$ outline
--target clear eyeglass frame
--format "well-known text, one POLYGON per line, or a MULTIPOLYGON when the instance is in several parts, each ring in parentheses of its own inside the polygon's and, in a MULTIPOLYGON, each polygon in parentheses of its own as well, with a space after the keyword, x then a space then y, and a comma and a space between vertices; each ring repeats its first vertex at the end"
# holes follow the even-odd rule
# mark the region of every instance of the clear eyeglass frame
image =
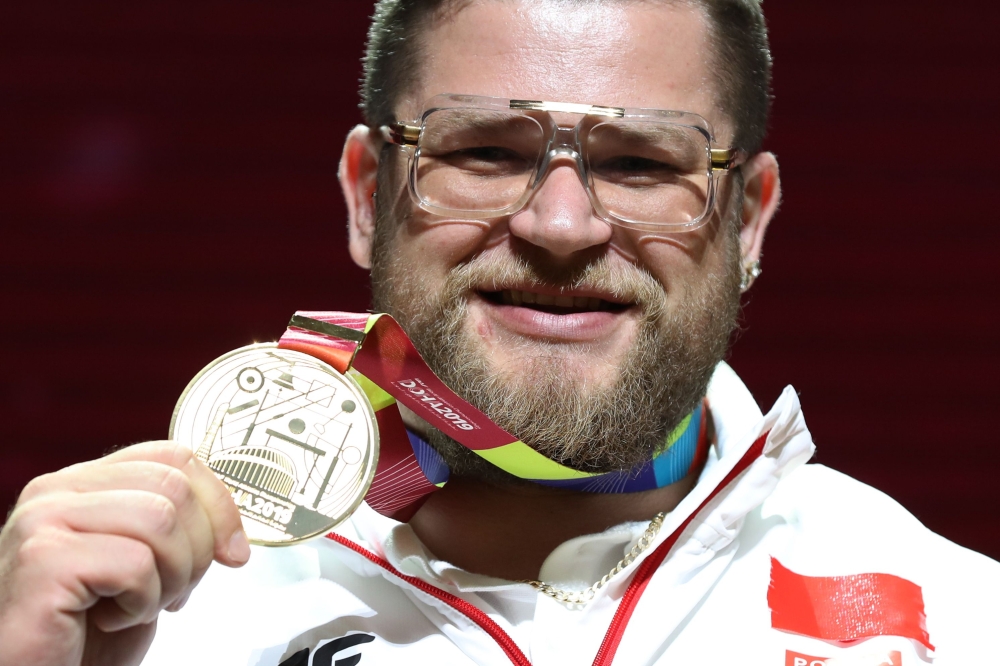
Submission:
POLYGON ((692 112, 642 108, 629 108, 533 100, 522 100, 458 94, 441 94, 427 100, 419 120, 393 122, 378 128, 383 139, 402 148, 407 156, 408 189, 413 202, 427 212, 452 219, 487 220, 513 215, 524 207, 547 176, 553 157, 566 156, 575 161, 577 173, 586 190, 594 211, 599 218, 611 224, 634 229, 663 232, 681 232, 695 230, 707 222, 714 208, 720 178, 745 162, 748 153, 740 149, 716 147, 713 128, 706 118, 692 112), (541 126, 544 133, 543 149, 539 150, 523 191, 517 199, 506 205, 492 208, 453 207, 436 204, 420 193, 420 161, 428 119, 446 109, 465 109, 528 116, 541 126), (609 211, 598 195, 588 157, 586 133, 595 126, 613 119, 617 121, 648 122, 672 126, 700 135, 704 141, 704 172, 706 189, 703 193, 704 207, 701 213, 679 222, 639 219, 609 211), (558 124, 551 114, 580 115, 580 120, 572 126, 558 124))

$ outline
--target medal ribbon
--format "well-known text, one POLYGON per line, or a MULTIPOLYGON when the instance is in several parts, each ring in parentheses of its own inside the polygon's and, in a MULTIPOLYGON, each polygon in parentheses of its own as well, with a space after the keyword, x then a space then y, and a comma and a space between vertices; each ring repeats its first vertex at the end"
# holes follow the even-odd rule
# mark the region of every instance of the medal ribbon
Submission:
POLYGON ((447 468, 440 456, 423 439, 406 430, 396 403, 403 404, 434 427, 511 475, 541 484, 588 492, 635 492, 670 485, 701 465, 707 453, 706 410, 703 403, 669 435, 662 451, 639 470, 593 473, 577 471, 543 456, 494 423, 485 414, 455 394, 430 370, 398 323, 387 314, 302 311, 293 316, 277 347, 303 352, 328 363, 341 373, 351 374, 365 392, 375 412, 380 434, 380 455, 373 483, 365 499, 372 508, 396 520, 407 521, 430 493, 438 489, 447 479, 447 468))

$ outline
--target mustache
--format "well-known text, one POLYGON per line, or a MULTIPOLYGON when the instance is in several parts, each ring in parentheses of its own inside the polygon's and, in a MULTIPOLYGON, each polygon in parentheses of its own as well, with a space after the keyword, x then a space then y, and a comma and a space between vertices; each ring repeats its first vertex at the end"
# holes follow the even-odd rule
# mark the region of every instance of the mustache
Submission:
POLYGON ((447 279, 447 293, 455 295, 472 291, 499 291, 511 288, 546 288, 569 292, 577 290, 593 291, 610 295, 618 302, 636 304, 644 310, 647 316, 656 317, 664 311, 666 304, 666 288, 645 269, 623 261, 614 261, 603 255, 577 264, 560 266, 534 261, 522 255, 502 252, 492 252, 477 257, 453 269, 447 279))

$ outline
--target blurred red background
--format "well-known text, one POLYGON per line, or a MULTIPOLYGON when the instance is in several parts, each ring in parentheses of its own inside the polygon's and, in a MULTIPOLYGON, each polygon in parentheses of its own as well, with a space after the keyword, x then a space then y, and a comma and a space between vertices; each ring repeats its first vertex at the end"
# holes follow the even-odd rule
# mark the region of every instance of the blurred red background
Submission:
MULTIPOLYGON (((370 0, 283 3, 167 0, 150 3, 98 1, 7 3, 0 10, 0 347, 3 357, 0 381, 0 506, 9 506, 28 479, 126 443, 165 437, 174 401, 195 372, 216 355, 254 340, 275 339, 296 309, 364 310, 369 302, 366 274, 352 265, 345 251, 345 214, 335 175, 343 136, 359 119, 356 92, 370 0)), ((786 383, 797 387, 819 451, 816 459, 890 493, 936 531, 961 544, 1000 558, 1000 437, 996 429, 998 357, 996 155, 1000 154, 1000 56, 995 44, 1000 15, 994 1, 868 1, 808 2, 767 0, 775 63, 776 101, 769 144, 782 163, 786 199, 765 247, 764 274, 752 291, 732 361, 766 410, 786 383)))

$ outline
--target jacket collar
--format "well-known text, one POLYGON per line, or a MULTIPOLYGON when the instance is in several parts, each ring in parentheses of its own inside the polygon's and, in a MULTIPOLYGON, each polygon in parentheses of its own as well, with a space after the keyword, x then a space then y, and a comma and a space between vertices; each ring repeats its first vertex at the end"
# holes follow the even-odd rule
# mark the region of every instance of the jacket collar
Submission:
MULTIPOLYGON (((745 386, 728 364, 720 363, 709 385, 708 398, 717 437, 695 488, 667 517, 657 539, 648 550, 613 579, 613 583, 604 589, 621 591, 630 574, 654 547, 673 532, 718 486, 762 434, 769 433, 763 454, 714 498, 673 549, 676 554, 691 553, 718 552, 734 541, 745 517, 769 496, 780 478, 807 461, 815 450, 801 413, 796 393, 788 386, 765 417, 745 386)), ((409 526, 382 516, 363 504, 349 522, 336 531, 357 541, 401 571, 453 592, 498 592, 504 590, 534 595, 534 590, 521 584, 468 572, 433 557, 423 546, 409 526)), ((639 539, 647 525, 643 522, 619 525, 602 533, 577 537, 555 548, 541 569, 547 582, 576 582, 594 577, 584 572, 603 571, 605 563, 614 563, 639 539)), ((703 565, 704 557, 698 557, 689 566, 703 565)))

